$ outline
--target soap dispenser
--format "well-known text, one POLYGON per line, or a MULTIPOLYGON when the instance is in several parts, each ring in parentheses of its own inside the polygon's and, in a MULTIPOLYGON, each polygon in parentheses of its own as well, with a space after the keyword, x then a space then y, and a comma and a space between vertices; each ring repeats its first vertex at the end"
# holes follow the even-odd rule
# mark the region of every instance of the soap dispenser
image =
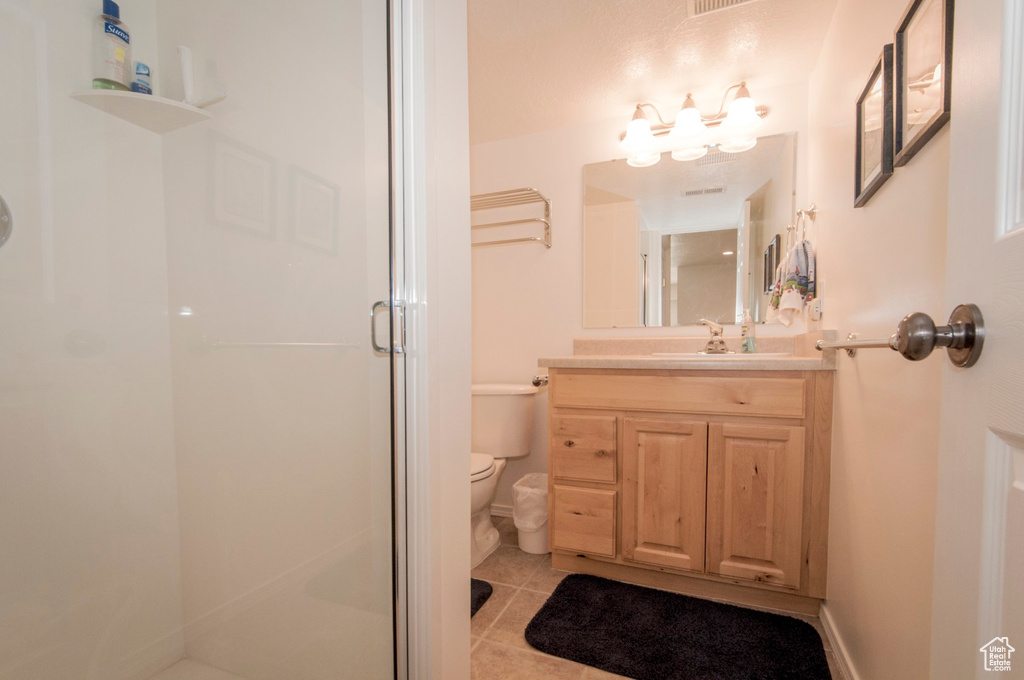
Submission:
POLYGON ((745 309, 741 329, 741 334, 742 338, 741 349, 742 353, 755 353, 756 349, 755 330, 755 325, 750 314, 749 309, 745 309))

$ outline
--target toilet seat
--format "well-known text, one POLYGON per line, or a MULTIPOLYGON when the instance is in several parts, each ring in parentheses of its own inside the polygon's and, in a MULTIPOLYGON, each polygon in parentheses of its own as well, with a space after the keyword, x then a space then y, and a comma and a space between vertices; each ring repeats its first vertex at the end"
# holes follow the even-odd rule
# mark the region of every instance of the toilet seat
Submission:
POLYGON ((495 469, 494 458, 488 454, 471 453, 471 482, 473 482, 488 478, 494 473, 495 469))

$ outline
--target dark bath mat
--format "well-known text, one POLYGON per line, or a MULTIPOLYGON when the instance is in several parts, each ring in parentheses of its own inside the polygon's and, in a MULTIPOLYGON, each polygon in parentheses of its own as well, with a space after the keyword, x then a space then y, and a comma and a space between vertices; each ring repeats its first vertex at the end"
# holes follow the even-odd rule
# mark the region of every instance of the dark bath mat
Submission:
POLYGON ((471 617, 475 615, 478 611, 490 597, 493 591, 492 585, 484 581, 476 579, 471 579, 471 617))
POLYGON ((565 578, 526 628, 526 640, 540 651, 639 680, 830 680, 831 676, 819 633, 810 624, 787 616, 756 611, 576 573, 565 578))

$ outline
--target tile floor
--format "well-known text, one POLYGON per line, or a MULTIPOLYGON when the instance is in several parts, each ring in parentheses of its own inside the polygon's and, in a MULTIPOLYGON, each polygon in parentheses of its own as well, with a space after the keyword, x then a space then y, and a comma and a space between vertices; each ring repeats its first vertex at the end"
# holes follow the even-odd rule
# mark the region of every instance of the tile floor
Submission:
MULTIPOLYGON (((471 663, 471 680, 608 680, 622 677, 533 650, 525 640, 524 633, 526 626, 558 584, 569 573, 551 569, 549 556, 532 555, 518 550, 516 529, 510 518, 495 518, 495 525, 501 534, 501 546, 471 573, 473 577, 489 582, 493 588, 493 594, 472 620, 471 663)), ((821 636, 834 680, 844 680, 831 650, 829 642, 817 617, 800 616, 815 627, 821 636)))

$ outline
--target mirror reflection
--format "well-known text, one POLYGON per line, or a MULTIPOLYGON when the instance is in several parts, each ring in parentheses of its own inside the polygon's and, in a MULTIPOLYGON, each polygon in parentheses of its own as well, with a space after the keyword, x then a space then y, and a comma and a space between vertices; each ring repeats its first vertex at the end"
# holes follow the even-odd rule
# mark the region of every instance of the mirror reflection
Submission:
POLYGON ((662 162, 647 168, 630 167, 621 159, 584 166, 583 322, 586 328, 689 325, 708 318, 723 324, 740 323, 747 308, 755 321, 764 322, 769 299, 766 290, 779 259, 778 235, 784 234, 795 210, 795 132, 759 138, 756 147, 738 155, 714 149, 697 161, 677 163, 664 154, 662 162))

